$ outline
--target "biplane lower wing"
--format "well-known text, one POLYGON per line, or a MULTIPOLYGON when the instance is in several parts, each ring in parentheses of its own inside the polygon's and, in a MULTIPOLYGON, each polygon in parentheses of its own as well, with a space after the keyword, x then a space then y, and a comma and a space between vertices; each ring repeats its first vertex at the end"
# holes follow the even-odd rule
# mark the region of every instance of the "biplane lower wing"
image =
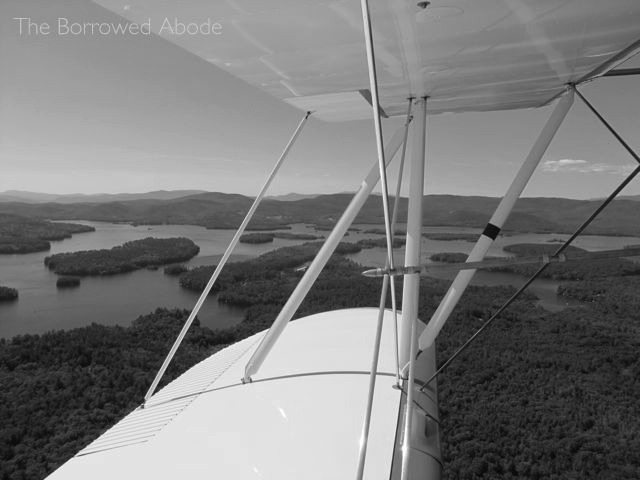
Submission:
MULTIPOLYGON (((51 475, 49 480, 136 478, 174 479, 302 479, 352 478, 356 469, 363 413, 363 403, 366 399, 377 310, 365 308, 326 312, 294 321, 285 332, 260 372, 249 385, 241 382, 246 362, 265 333, 260 333, 228 347, 199 363, 159 391, 142 407, 136 409, 90 444, 51 475)), ((392 386, 396 383, 391 311, 385 315, 376 394, 366 467, 366 479, 389 480, 392 468, 398 469, 398 421, 404 395, 392 386)), ((415 445, 414 463, 424 472, 425 465, 439 464, 438 430, 435 387, 419 400, 423 409, 417 414, 424 435, 415 445)), ((423 361, 423 377, 433 372, 435 358, 423 361)))

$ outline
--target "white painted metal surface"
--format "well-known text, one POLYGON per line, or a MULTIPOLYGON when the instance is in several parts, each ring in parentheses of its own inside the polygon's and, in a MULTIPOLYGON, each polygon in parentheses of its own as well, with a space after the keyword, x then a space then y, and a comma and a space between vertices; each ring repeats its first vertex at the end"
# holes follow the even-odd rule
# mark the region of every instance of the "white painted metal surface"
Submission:
MULTIPOLYGON (((327 479, 352 478, 356 470, 358 443, 367 393, 368 371, 378 309, 353 309, 324 313, 296 320, 283 334, 251 384, 240 383, 246 361, 263 333, 256 335, 214 355, 191 369, 152 397, 144 410, 136 410, 50 476, 52 480, 135 478, 174 479, 327 479)), ((365 474, 366 479, 389 479, 400 404, 400 392, 392 387, 395 383, 395 368, 392 312, 385 312, 381 351, 365 474)))
MULTIPOLYGON (((558 130, 573 103, 574 95, 571 89, 557 104, 549 119, 519 170, 514 180, 489 221, 490 225, 501 229, 506 221, 513 208, 558 130)), ((440 304, 419 339, 419 346, 422 351, 432 345, 475 274, 476 270, 463 270, 458 273, 440 304)), ((482 234, 467 258, 467 262, 479 261, 483 259, 495 239, 482 234)))
MULTIPOLYGON (((245 381, 249 380, 258 370, 283 331, 297 310, 331 256, 360 211, 379 179, 379 171, 377 161, 369 172, 321 248, 290 296, 264 338, 248 362, 244 376, 245 381)), ((399 128, 386 146, 387 166, 392 161, 402 142, 404 128, 399 128)))
MULTIPOLYGON (((413 142, 412 155, 410 159, 409 172, 410 176, 405 253, 405 266, 415 266, 420 265, 421 261, 420 257, 422 237, 422 204, 424 192, 424 181, 426 146, 426 108, 429 100, 421 99, 415 102, 415 116, 412 135, 413 142)), ((399 360, 401 370, 408 363, 411 346, 410 340, 412 327, 418 316, 418 306, 420 274, 412 274, 403 276, 403 293, 402 306, 404 314, 403 319, 399 324, 399 360)))
MULTIPOLYGON (((382 108, 390 115, 404 114, 407 96, 430 96, 429 113, 475 111, 537 107, 559 94, 568 82, 577 82, 606 71, 605 65, 617 54, 640 39, 640 2, 635 0, 433 0, 428 8, 420 9, 415 0, 370 0, 382 108)), ((147 0, 95 0, 101 5, 131 20, 143 23, 150 19, 152 31, 251 84, 301 109, 315 111, 316 117, 328 120, 345 120, 370 117, 370 107, 357 91, 368 88, 367 70, 359 2, 350 0, 183 0, 179 2, 147 0), (202 24, 210 19, 222 26, 220 35, 175 34, 175 22, 202 24)))

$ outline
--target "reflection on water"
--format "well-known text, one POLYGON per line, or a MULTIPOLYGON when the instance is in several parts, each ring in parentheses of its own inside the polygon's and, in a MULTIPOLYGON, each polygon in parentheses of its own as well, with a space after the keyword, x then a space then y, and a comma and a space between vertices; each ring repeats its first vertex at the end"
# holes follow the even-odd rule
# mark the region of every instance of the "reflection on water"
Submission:
MULTIPOLYGON (((125 274, 103 277, 84 277, 79 288, 57 290, 55 284, 57 276, 43 266, 44 256, 54 253, 106 248, 149 236, 161 238, 183 236, 191 239, 200 246, 200 254, 185 264, 191 267, 216 263, 234 234, 232 230, 208 230, 202 227, 181 225, 139 226, 98 222, 81 222, 94 226, 97 232, 77 234, 70 239, 52 243, 51 251, 22 255, 0 255, 0 284, 18 288, 20 297, 16 302, 0 304, 0 338, 23 333, 39 333, 50 330, 72 328, 92 323, 129 325, 137 316, 151 312, 157 307, 192 308, 198 297, 196 293, 180 288, 177 278, 164 275, 162 270, 141 270, 125 274)), ((199 316, 202 323, 212 328, 223 328, 241 321, 245 311, 220 304, 212 296, 205 304, 199 316)), ((508 237, 499 237, 488 254, 498 256, 507 255, 501 248, 514 243, 542 243, 555 239, 566 239, 568 235, 554 234, 519 234, 508 237)), ((591 250, 613 249, 640 243, 640 238, 586 236, 576 241, 575 245, 591 250)), ((566 300, 555 295, 558 282, 550 280, 539 280, 531 288, 545 308, 557 310, 567 306, 566 300)), ((424 259, 437 252, 470 252, 474 243, 463 241, 438 241, 423 239, 422 247, 424 259)), ((253 257, 279 247, 303 243, 297 240, 275 239, 273 243, 255 245, 239 244, 232 258, 238 260, 253 257)), ((501 273, 478 272, 472 283, 476 285, 520 285, 525 279, 517 275, 501 273)), ((373 248, 348 257, 366 266, 382 266, 386 255, 385 248, 373 248)), ((425 227, 425 232, 451 232, 480 234, 479 230, 447 227, 425 227)), ((366 238, 382 238, 382 235, 350 231, 345 240, 354 242, 366 238)), ((293 225, 292 233, 316 233, 313 228, 303 225, 293 225)), ((404 249, 398 249, 395 256, 399 264, 403 263, 404 249)), ((358 225, 361 230, 381 227, 377 226, 358 225)), ((454 274, 441 272, 442 278, 452 278, 454 274)))

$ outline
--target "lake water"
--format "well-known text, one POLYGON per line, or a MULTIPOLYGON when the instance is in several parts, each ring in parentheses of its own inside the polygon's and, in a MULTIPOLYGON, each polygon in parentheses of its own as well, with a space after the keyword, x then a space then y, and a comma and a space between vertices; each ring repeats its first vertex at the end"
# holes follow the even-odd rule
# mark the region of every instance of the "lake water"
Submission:
MULTIPOLYGON (((102 277, 83 277, 80 288, 56 289, 57 276, 44 267, 45 256, 55 253, 107 248, 150 236, 161 238, 181 236, 189 238, 200 246, 200 254, 185 264, 189 267, 216 264, 235 232, 228 230, 208 230, 202 227, 181 225, 143 226, 97 222, 78 222, 96 227, 96 232, 77 234, 71 238, 51 243, 51 251, 21 255, 0 255, 0 284, 19 289, 19 301, 0 304, 0 338, 26 333, 40 333, 51 330, 73 328, 93 323, 129 325, 132 320, 159 307, 192 308, 199 295, 179 287, 178 278, 164 275, 162 267, 154 271, 145 269, 125 274, 102 277)), ((220 304, 212 296, 205 304, 199 315, 201 323, 215 329, 237 324, 243 317, 243 310, 220 304)), ((591 250, 622 248, 630 244, 640 244, 640 238, 622 237, 586 236, 575 241, 575 245, 591 250)), ((508 237, 499 237, 488 254, 498 256, 507 255, 501 248, 514 243, 543 243, 553 239, 565 239, 568 235, 552 234, 519 234, 508 237)), ((539 303, 546 308, 555 310, 566 307, 566 300, 556 295, 557 281, 539 280, 530 288, 540 299, 539 303)), ((275 239, 273 243, 255 245, 239 244, 233 256, 236 260, 250 258, 280 247, 303 243, 295 240, 275 239)), ((469 252, 474 243, 462 241, 438 241, 423 239, 423 258, 438 252, 469 252)), ((499 273, 479 272, 472 282, 477 285, 520 285, 525 278, 515 275, 499 273)), ((367 266, 382 266, 386 253, 385 248, 373 248, 349 256, 355 261, 367 266)), ((447 227, 424 227, 426 232, 480 233, 478 230, 447 227)), ((384 236, 351 231, 345 240, 353 241, 384 236)), ((304 225, 294 225, 291 232, 328 234, 304 225)), ((396 252, 397 260, 402 263, 404 252, 400 248, 396 252)), ((362 229, 381 227, 357 225, 362 229)), ((442 274, 452 279, 453 274, 442 274)))

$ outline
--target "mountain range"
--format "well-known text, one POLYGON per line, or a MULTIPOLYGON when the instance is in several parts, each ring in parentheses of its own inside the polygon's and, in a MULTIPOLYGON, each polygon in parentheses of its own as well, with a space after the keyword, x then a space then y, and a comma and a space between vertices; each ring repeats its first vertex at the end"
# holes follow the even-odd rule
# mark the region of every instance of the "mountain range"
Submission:
MULTIPOLYGON (((138 224, 186 224, 199 225, 209 228, 236 228, 251 205, 252 198, 238 194, 210 192, 173 191, 142 194, 123 194, 112 201, 98 201, 90 195, 92 201, 73 202, 66 196, 65 200, 36 203, 24 201, 5 201, 0 203, 0 213, 10 213, 32 218, 59 220, 83 220, 117 222, 130 222, 138 224)), ((522 198, 517 203, 504 229, 522 232, 570 233, 597 208, 602 200, 578 200, 558 198, 522 198)), ((267 197, 257 211, 250 225, 252 230, 281 228, 293 223, 306 223, 326 227, 335 224, 352 197, 352 193, 340 193, 306 198, 281 200, 267 197)), ((484 227, 499 202, 498 198, 474 196, 428 195, 423 198, 424 226, 484 227)), ((613 201, 590 228, 589 233, 611 235, 640 235, 640 211, 638 199, 627 199, 613 201)), ((380 196, 373 195, 368 199, 357 218, 356 223, 383 225, 382 203, 380 196)), ((407 198, 400 198, 399 219, 406 218, 407 198)))
POLYGON ((15 190, 0 192, 0 202, 50 203, 49 202, 68 204, 71 203, 81 203, 85 202, 94 203, 102 203, 118 201, 125 201, 146 199, 167 200, 179 198, 205 192, 202 190, 161 190, 143 193, 91 194, 83 194, 79 193, 71 194, 54 194, 15 190))

